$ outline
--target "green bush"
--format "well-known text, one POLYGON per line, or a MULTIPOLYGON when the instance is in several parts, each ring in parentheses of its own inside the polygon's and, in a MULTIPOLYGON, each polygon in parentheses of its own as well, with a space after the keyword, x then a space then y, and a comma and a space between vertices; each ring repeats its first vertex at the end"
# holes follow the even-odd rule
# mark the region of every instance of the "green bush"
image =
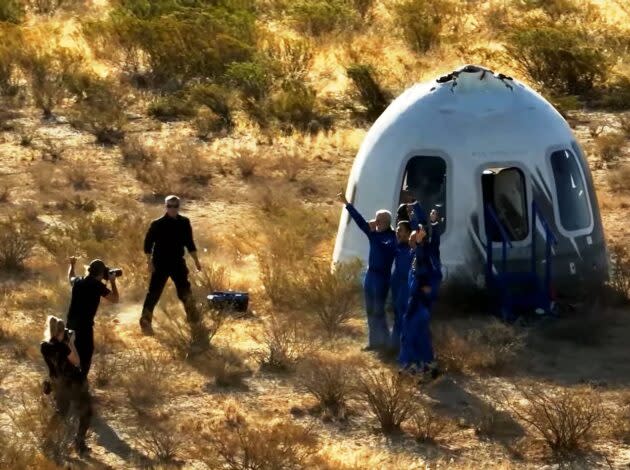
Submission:
POLYGON ((599 90, 599 97, 595 100, 594 104, 600 107, 617 111, 622 111, 630 109, 630 77, 624 76, 619 76, 613 80, 605 87, 599 90))
POLYGON ((4 22, 17 24, 21 22, 23 18, 24 14, 24 8, 22 0, 2 0, 0 3, 0 22, 4 22))
POLYGON ((279 121, 284 124, 292 126, 300 130, 307 130, 313 121, 317 121, 316 104, 316 91, 310 86, 295 82, 288 84, 271 97, 270 109, 273 116, 279 121))
POLYGON ((14 93, 16 87, 15 78, 15 73, 18 63, 18 52, 20 49, 21 37, 19 28, 12 25, 4 25, 0 24, 0 94, 7 95, 14 93))
POLYGON ((193 117, 196 112, 187 99, 183 98, 178 94, 173 95, 167 95, 155 98, 150 104, 148 110, 149 115, 161 121, 173 121, 181 119, 187 119, 193 117))
POLYGON ((263 61, 254 61, 250 62, 234 62, 228 66, 225 76, 227 82, 241 90, 246 97, 258 100, 267 95, 271 87, 273 80, 273 74, 272 65, 263 61))
POLYGON ((388 106, 390 100, 388 95, 382 88, 374 77, 373 70, 369 65, 361 64, 354 64, 347 68, 346 72, 348 76, 353 82, 359 102, 366 108, 366 117, 371 121, 376 120, 388 106))
POLYGON ((357 22, 357 16, 350 3, 344 0, 297 0, 292 3, 290 10, 290 14, 299 30, 314 36, 319 36, 333 31, 351 27, 357 22))
POLYGON ((116 43, 131 61, 144 61, 156 84, 162 84, 173 81, 181 84, 196 78, 217 78, 224 74, 229 63, 249 61, 253 55, 256 36, 253 5, 249 2, 213 2, 194 0, 184 2, 177 0, 161 0, 153 2, 142 0, 121 0, 105 20, 88 23, 86 29, 92 37, 100 37, 100 47, 111 47, 112 42, 116 43), (103 37, 110 40, 103 42, 103 37))
POLYGON ((20 51, 19 62, 22 70, 29 79, 31 90, 36 106, 41 109, 45 118, 50 118, 55 107, 67 96, 69 79, 77 74, 84 60, 81 56, 67 48, 60 47, 50 50, 45 50, 31 46, 20 51))
POLYGON ((595 85, 605 82, 610 72, 611 61, 606 52, 595 38, 585 29, 567 24, 549 25, 531 25, 522 27, 510 34, 505 47, 509 56, 529 78, 540 86, 555 92, 573 95, 581 95, 591 91, 595 85))
POLYGON ((120 143, 124 138, 124 128, 127 121, 125 111, 125 101, 120 90, 112 83, 104 79, 93 77, 85 82, 82 86, 83 90, 74 107, 73 111, 72 122, 75 127, 86 130, 95 136, 98 144, 113 145, 120 143))
POLYGON ((189 102, 198 107, 204 106, 208 108, 219 118, 218 125, 229 132, 234 126, 231 109, 232 105, 232 97, 229 91, 215 84, 207 83, 209 84, 197 84, 186 91, 189 98, 189 102))
POLYGON ((453 7, 450 2, 434 0, 405 0, 395 5, 394 10, 397 22, 402 29, 405 40, 414 51, 422 53, 439 44, 443 27, 448 17, 453 11, 453 7))

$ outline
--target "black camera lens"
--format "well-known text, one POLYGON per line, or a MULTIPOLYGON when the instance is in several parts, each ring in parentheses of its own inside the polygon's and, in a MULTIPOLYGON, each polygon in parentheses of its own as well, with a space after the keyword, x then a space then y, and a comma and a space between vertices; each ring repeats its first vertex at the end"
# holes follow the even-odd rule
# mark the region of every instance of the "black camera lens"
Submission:
POLYGON ((113 275, 118 278, 119 276, 120 278, 123 274, 123 270, 119 268, 115 268, 109 270, 110 275, 113 275))

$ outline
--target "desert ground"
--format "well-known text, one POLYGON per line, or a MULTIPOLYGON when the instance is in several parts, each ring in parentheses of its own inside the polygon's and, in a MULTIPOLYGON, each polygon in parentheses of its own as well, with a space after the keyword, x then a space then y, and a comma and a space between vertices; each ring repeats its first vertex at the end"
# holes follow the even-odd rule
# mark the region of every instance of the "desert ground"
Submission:
POLYGON ((0 0, 0 468, 164 468, 219 469, 630 468, 630 227, 630 12, 625 2, 539 1, 319 0, 281 1, 0 0), (562 111, 585 151, 596 186, 612 263, 611 285, 565 308, 559 318, 504 324, 488 314, 474 296, 446 288, 434 313, 432 328, 442 378, 421 386, 398 374, 394 358, 361 351, 366 333, 357 266, 349 265, 330 273, 330 260, 341 209, 334 196, 345 187, 355 154, 371 124, 389 101, 409 86, 447 73, 466 63, 480 63, 530 84, 562 111), (79 457, 69 447, 74 420, 50 430, 51 402, 40 392, 46 369, 38 349, 47 315, 65 316, 71 292, 66 279, 68 256, 78 256, 80 268, 96 256, 125 271, 119 282, 121 304, 102 303, 96 319, 96 349, 90 383, 96 413, 88 440, 92 453, 79 457), (175 192, 183 198, 183 212, 192 222, 203 270, 190 276, 198 303, 212 290, 247 290, 252 297, 247 315, 226 315, 204 309, 211 346, 205 351, 191 350, 191 336, 172 284, 168 285, 156 310, 155 337, 142 336, 138 322, 149 275, 141 245, 149 222, 162 214, 164 196, 175 192), (585 69, 576 81, 559 68, 555 48, 585 69), (548 28, 530 43, 528 33, 548 28), (54 445, 43 446, 47 434, 54 445))

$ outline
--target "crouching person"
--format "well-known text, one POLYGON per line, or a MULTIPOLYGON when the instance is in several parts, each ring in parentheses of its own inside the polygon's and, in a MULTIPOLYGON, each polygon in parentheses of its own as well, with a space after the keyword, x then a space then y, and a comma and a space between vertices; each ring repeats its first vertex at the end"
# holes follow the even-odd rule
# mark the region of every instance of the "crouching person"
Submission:
POLYGON ((434 356, 430 327, 430 307, 432 300, 432 291, 431 287, 435 273, 431 262, 430 253, 426 241, 426 233, 423 226, 419 226, 417 230, 412 233, 410 240, 415 249, 415 254, 411 270, 409 274, 409 301, 402 321, 401 344, 399 362, 403 370, 411 373, 430 374, 431 378, 436 378, 439 374, 434 356))
POLYGON ((87 381, 80 369, 80 360, 75 345, 75 333, 71 330, 66 330, 63 320, 50 315, 46 322, 44 340, 41 344, 40 350, 49 370, 49 381, 45 383, 45 393, 52 393, 56 409, 56 413, 50 424, 50 431, 61 424, 69 412, 71 405, 75 406, 79 416, 79 422, 77 434, 74 442, 77 453, 82 454, 89 452, 85 440, 93 412, 87 381))
POLYGON ((385 312, 385 307, 390 285, 391 272, 397 244, 395 232, 391 228, 392 217, 390 212, 383 210, 378 211, 374 221, 367 222, 354 206, 348 202, 341 192, 338 197, 360 229, 365 233, 368 238, 370 247, 367 273, 364 282, 364 289, 368 329, 368 344, 365 350, 385 350, 389 348, 390 342, 390 335, 385 312))

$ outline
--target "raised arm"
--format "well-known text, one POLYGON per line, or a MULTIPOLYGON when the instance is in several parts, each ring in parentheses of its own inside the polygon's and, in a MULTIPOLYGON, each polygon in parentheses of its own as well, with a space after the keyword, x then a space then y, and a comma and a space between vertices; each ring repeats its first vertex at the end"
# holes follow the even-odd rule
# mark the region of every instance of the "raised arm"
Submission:
POLYGON ((411 206, 410 221, 411 229, 416 230, 420 224, 426 225, 427 219, 426 213, 418 201, 415 201, 411 206))
POLYGON ((365 219, 352 204, 348 203, 345 206, 348 211, 350 215, 357 225, 365 234, 369 236, 371 234, 371 230, 369 224, 365 219))

